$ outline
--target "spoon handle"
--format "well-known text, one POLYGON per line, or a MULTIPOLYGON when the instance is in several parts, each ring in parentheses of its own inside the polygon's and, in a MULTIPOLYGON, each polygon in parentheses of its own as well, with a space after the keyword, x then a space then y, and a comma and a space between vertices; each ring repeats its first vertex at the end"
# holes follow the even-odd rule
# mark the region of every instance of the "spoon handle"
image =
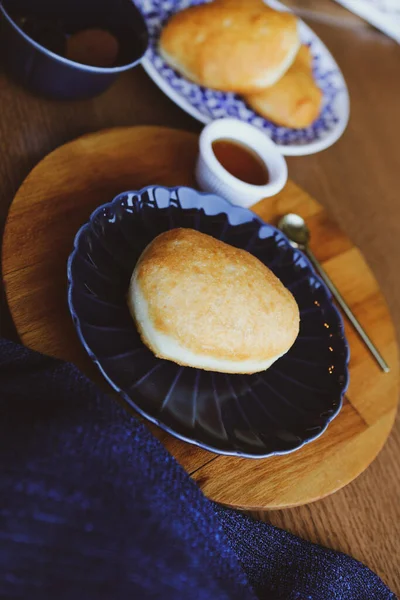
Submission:
POLYGON ((309 248, 307 248, 305 252, 318 273, 331 292, 333 296, 358 333, 377 362, 385 373, 389 373, 390 369, 388 365, 379 352, 347 304, 334 284, 323 269, 321 265, 309 248))

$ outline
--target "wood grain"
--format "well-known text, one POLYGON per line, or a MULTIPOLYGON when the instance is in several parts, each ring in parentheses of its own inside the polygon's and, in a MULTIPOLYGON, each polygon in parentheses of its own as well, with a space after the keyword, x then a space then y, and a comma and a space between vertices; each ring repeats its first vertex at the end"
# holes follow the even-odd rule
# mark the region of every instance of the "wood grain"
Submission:
MULTIPOLYGON (((398 143, 400 138, 400 114, 398 108, 400 93, 400 46, 381 33, 363 23, 341 17, 329 19, 329 10, 338 10, 334 0, 287 0, 301 11, 310 25, 324 41, 341 67, 350 90, 351 118, 344 136, 332 147, 317 155, 287 159, 291 178, 309 192, 332 214, 342 230, 357 244, 371 267, 388 302, 398 335, 400 331, 400 279, 398 275, 400 224, 398 143)), ((140 68, 121 76, 108 92, 95 99, 76 102, 57 102, 37 97, 17 86, 2 73, 0 69, 0 229, 2 229, 8 208, 18 187, 35 164, 54 148, 80 135, 108 127, 144 124, 163 125, 198 131, 202 127, 166 98, 140 68)), ((400 597, 400 502, 400 420, 399 418, 385 447, 369 468, 353 482, 333 495, 310 505, 278 511, 257 513, 257 517, 268 520, 303 537, 352 554, 378 573, 400 597)), ((0 313, 0 330, 2 335, 18 339, 4 301, 0 313)))
MULTIPOLYGON (((16 194, 7 219, 3 245, 3 274, 9 306, 20 337, 30 348, 73 362, 93 377, 93 368, 80 346, 66 304, 66 263, 77 230, 95 208, 124 190, 140 188, 151 183, 171 185, 183 184, 196 185, 193 176, 199 138, 194 134, 158 127, 136 127, 110 130, 86 136, 57 149, 35 167, 16 194)), ((364 345, 359 343, 351 327, 346 328, 351 342, 350 387, 343 410, 320 438, 293 454, 258 461, 213 455, 198 449, 194 452, 182 442, 164 434, 163 442, 193 476, 208 497, 227 505, 245 509, 280 508, 308 503, 330 494, 351 481, 370 464, 383 445, 393 424, 398 395, 397 347, 392 323, 378 286, 360 252, 338 228, 319 204, 290 180, 284 190, 274 198, 261 201, 253 210, 273 224, 282 214, 295 211, 305 217, 309 223, 314 251, 382 351, 392 368, 389 374, 380 372, 364 345), (353 364, 356 374, 353 379, 353 364)))

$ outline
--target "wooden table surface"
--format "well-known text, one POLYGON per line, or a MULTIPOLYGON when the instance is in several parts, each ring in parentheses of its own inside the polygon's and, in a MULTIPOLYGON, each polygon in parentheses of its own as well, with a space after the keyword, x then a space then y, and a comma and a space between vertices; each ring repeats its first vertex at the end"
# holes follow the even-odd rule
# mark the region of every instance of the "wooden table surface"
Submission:
MULTIPOLYGON (((398 273, 400 254, 400 104, 400 46, 329 0, 288 0, 324 40, 341 67, 349 87, 351 102, 351 118, 346 133, 336 145, 317 155, 288 159, 290 176, 329 209, 341 227, 360 248, 375 273, 390 307, 398 336, 400 329, 400 279, 398 273)), ((118 125, 160 124, 199 132, 201 126, 168 100, 140 68, 122 76, 111 89, 99 98, 78 102, 57 102, 35 97, 14 84, 0 71, 0 226, 2 230, 9 205, 17 188, 33 166, 47 153, 61 144, 87 132, 118 125)), ((258 516, 303 537, 351 554, 374 570, 400 595, 400 423, 398 419, 388 442, 374 463, 354 482, 331 497, 303 507, 272 512, 258 516)), ((1 335, 16 338, 4 301, 1 310, 1 335)))

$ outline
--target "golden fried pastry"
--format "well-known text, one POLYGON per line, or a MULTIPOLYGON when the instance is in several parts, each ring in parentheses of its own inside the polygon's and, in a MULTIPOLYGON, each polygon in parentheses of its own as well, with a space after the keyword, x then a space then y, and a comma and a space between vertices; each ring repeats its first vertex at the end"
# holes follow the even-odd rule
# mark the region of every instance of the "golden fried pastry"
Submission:
POLYGON ((309 47, 304 45, 300 50, 293 64, 282 78, 275 85, 255 94, 246 95, 245 99, 249 106, 263 117, 277 124, 292 128, 302 128, 307 127, 315 121, 321 110, 323 94, 313 79, 312 68, 312 57, 309 47))
POLYGON ((157 356, 187 366, 228 373, 252 373, 264 370, 289 350, 298 335, 299 327, 299 309, 292 295, 269 269, 251 254, 191 229, 175 229, 161 234, 148 245, 138 261, 131 280, 128 295, 128 305, 143 341, 157 356))
POLYGON ((159 45, 161 55, 172 67, 197 84, 224 91, 231 91, 245 94, 255 92, 277 82, 291 65, 300 46, 296 17, 291 13, 274 11, 261 0, 216 0, 211 3, 190 7, 174 15, 167 24, 162 32, 159 45))

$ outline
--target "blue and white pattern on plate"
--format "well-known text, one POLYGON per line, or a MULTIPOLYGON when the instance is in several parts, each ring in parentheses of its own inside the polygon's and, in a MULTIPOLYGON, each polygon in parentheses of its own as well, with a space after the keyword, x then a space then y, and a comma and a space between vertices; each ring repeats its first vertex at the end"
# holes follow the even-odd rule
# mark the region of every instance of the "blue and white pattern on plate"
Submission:
MULTIPOLYGON (((245 121, 265 131, 280 148, 284 155, 303 155, 315 153, 332 145, 342 134, 347 124, 349 116, 349 98, 347 88, 340 69, 323 43, 303 21, 299 20, 299 29, 302 42, 310 46, 314 58, 313 66, 315 78, 324 95, 323 106, 320 117, 308 128, 297 130, 278 126, 266 120, 249 108, 237 94, 222 92, 199 86, 186 79, 169 66, 159 55, 157 47, 161 30, 172 14, 190 6, 204 3, 207 0, 134 0, 144 15, 149 29, 150 41, 149 49, 142 63, 145 70, 166 95, 187 112, 202 122, 207 123, 217 118, 232 117, 245 121)), ((275 0, 269 0, 267 4, 279 10, 286 8, 275 0)))

